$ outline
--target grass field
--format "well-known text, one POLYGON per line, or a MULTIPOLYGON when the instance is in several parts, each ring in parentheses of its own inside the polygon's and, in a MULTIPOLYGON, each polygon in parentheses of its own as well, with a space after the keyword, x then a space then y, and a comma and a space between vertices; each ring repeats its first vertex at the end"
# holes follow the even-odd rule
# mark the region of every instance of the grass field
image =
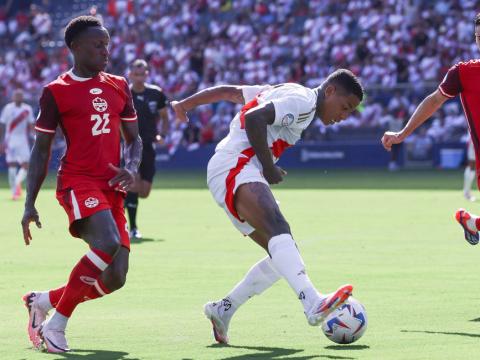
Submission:
POLYGON ((152 196, 140 204, 139 225, 146 239, 132 245, 131 266, 126 287, 113 295, 80 305, 71 320, 67 335, 73 352, 63 355, 52 355, 36 352, 30 348, 26 332, 26 312, 19 298, 29 289, 43 290, 62 284, 86 248, 79 240, 71 238, 66 230, 67 218, 56 202, 53 189, 42 190, 37 203, 43 225, 41 230, 33 229, 33 244, 29 247, 24 247, 19 223, 24 204, 8 200, 8 190, 0 189, 1 228, 0 281, 0 359, 91 359, 120 360, 151 359, 184 360, 311 359, 406 360, 479 359, 480 350, 480 249, 467 244, 452 215, 457 207, 464 207, 480 213, 479 205, 466 203, 461 194, 462 172, 403 172, 392 174, 380 171, 348 171, 306 172, 290 171, 285 184, 273 190, 289 222, 312 279, 321 291, 328 292, 347 281, 354 285, 354 296, 366 306, 370 325, 363 338, 353 345, 342 346, 329 342, 319 329, 307 326, 301 305, 283 280, 260 296, 252 299, 239 310, 232 321, 230 332, 231 346, 214 346, 209 324, 202 314, 202 306, 206 301, 222 297, 264 253, 254 244, 235 230, 221 209, 216 206, 204 184, 203 175, 190 173, 160 174, 152 196))

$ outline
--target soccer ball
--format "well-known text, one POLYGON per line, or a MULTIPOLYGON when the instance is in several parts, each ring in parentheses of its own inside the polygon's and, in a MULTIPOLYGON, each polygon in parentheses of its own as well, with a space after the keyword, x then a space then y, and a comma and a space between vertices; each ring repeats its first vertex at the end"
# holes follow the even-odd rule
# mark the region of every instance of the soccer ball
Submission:
POLYGON ((354 342, 362 336, 366 330, 367 326, 367 316, 365 308, 360 302, 352 297, 350 297, 343 305, 327 316, 322 325, 322 330, 326 337, 332 341, 339 344, 349 344, 354 342))

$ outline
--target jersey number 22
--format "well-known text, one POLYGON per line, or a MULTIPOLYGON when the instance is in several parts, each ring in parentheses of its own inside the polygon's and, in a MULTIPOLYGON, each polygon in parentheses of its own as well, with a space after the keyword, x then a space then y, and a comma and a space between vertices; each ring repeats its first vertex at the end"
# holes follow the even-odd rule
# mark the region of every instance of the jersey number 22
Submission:
POLYGON ((92 135, 95 136, 103 134, 110 133, 110 128, 106 128, 109 123, 109 115, 110 114, 106 113, 101 115, 99 114, 92 114, 91 117, 91 121, 95 121, 95 123, 92 128, 92 135))

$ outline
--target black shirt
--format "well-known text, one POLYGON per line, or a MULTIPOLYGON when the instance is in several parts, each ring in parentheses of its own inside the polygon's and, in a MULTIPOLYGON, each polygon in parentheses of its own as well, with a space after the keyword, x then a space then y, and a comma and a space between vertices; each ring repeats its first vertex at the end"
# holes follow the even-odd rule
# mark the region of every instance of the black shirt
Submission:
POLYGON ((139 133, 144 143, 145 142, 154 142, 157 134, 156 122, 158 117, 159 110, 167 106, 168 100, 160 88, 151 84, 145 84, 145 88, 143 92, 135 92, 131 86, 131 89, 134 106, 136 110, 138 119, 139 133))

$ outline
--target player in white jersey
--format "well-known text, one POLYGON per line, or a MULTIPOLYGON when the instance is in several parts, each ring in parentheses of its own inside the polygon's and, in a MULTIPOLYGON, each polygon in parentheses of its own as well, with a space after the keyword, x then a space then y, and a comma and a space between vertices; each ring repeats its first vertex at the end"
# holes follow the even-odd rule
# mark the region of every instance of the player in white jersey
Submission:
POLYGON ((260 245, 269 254, 251 268, 243 279, 221 300, 207 303, 204 308, 205 315, 212 322, 215 339, 223 344, 228 342, 228 326, 233 313, 251 297, 261 293, 283 277, 301 300, 309 325, 318 325, 332 311, 343 303, 351 295, 352 285, 344 285, 331 294, 321 295, 312 284, 305 270, 305 265, 290 231, 290 227, 281 212, 268 185, 281 182, 286 172, 275 164, 285 149, 294 145, 300 138, 302 132, 317 115, 326 126, 345 120, 356 108, 363 98, 363 90, 358 80, 350 71, 341 69, 333 73, 317 88, 310 89, 297 84, 289 83, 272 86, 218 86, 203 90, 186 99, 171 104, 179 120, 187 121, 187 112, 199 105, 222 101, 244 104, 242 109, 231 122, 229 134, 218 144, 215 154, 208 163, 207 178, 208 186, 215 200, 225 211, 237 229, 260 245))
POLYGON ((473 143, 471 138, 468 134, 467 149, 467 164, 465 168, 464 175, 464 184, 463 189, 464 197, 468 200, 474 202, 476 199, 471 192, 473 182, 476 177, 476 164, 475 151, 473 143))
POLYGON ((34 120, 31 106, 23 102, 23 91, 18 89, 13 92, 12 102, 7 104, 3 109, 0 116, 0 139, 2 142, 0 149, 6 154, 6 161, 8 168, 8 177, 9 183, 12 193, 12 199, 17 200, 21 195, 21 182, 25 179, 27 172, 30 154, 29 138, 33 133, 33 126, 34 120), (17 172, 17 165, 19 168, 17 172))

